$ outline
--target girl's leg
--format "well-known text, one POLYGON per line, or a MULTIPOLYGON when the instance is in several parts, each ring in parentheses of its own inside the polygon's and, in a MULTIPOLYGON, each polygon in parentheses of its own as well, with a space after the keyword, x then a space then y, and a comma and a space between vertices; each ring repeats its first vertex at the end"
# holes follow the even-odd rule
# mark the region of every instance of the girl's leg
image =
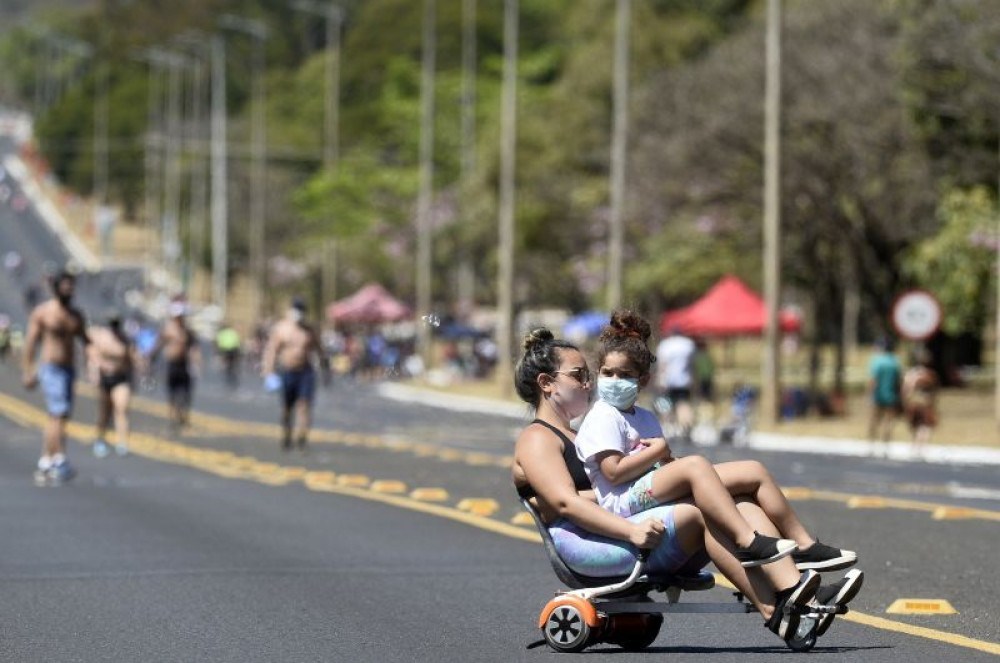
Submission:
POLYGON ((677 459, 656 470, 651 477, 651 495, 660 503, 671 502, 690 495, 696 505, 702 512, 707 522, 718 528, 727 537, 741 547, 748 547, 754 539, 754 531, 740 514, 730 494, 709 461, 703 457, 695 455, 677 459))
POLYGON ((748 496, 760 506, 766 516, 783 536, 793 540, 804 550, 816 542, 806 529, 778 485, 763 464, 757 461, 734 461, 715 465, 715 469, 724 485, 732 496, 748 496))

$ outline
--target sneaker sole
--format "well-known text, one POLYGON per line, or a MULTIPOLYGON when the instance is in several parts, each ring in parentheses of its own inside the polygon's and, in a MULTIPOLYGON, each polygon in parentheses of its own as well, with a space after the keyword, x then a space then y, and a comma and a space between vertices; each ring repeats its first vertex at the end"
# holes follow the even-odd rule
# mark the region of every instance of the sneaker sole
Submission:
MULTIPOLYGON (((813 598, 820 585, 821 579, 819 574, 813 571, 806 571, 807 577, 798 584, 795 590, 788 598, 785 604, 785 609, 790 607, 804 609, 813 598)), ((797 633, 801 615, 794 611, 790 614, 783 615, 778 630, 778 636, 786 641, 797 633)))
POLYGON ((851 566, 857 563, 857 555, 842 555, 842 556, 826 560, 811 562, 796 562, 796 568, 801 571, 807 570, 828 571, 842 570, 851 566))
MULTIPOLYGON (((862 587, 864 578, 864 573, 860 570, 856 570, 849 571, 846 575, 849 579, 848 581, 835 596, 831 603, 834 605, 847 605, 859 592, 862 587)), ((824 614, 818 621, 816 631, 816 636, 820 637, 827 631, 834 621, 835 615, 829 614, 824 614)))
POLYGON ((771 557, 765 559, 741 561, 741 565, 745 568, 751 568, 760 566, 775 562, 788 556, 797 550, 797 545, 792 545, 792 546, 783 550, 779 550, 777 554, 771 557))

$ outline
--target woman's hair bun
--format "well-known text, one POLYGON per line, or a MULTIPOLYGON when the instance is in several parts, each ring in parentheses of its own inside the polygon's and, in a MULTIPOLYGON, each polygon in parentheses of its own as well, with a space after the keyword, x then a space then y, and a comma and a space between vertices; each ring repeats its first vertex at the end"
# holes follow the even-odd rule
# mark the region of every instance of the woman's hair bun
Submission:
POLYGON ((546 342, 554 339, 553 333, 546 328, 537 328, 528 333, 524 338, 522 343, 522 347, 525 352, 530 352, 546 342))

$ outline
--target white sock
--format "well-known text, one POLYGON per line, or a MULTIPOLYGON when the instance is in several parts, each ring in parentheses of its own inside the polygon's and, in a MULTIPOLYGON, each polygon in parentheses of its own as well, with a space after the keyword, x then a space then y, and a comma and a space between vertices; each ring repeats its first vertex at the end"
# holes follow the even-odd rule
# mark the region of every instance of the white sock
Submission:
POLYGON ((39 459, 37 465, 37 469, 44 471, 48 470, 53 464, 52 457, 46 455, 42 455, 39 459))
POLYGON ((66 456, 62 453, 55 453, 51 458, 51 465, 60 465, 66 461, 66 456))

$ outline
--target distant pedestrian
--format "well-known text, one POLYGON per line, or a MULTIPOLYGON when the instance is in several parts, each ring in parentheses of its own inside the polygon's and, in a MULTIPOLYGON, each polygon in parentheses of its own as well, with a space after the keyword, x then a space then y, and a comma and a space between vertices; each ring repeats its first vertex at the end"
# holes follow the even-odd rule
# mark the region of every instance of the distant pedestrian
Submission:
POLYGON ((932 367, 931 355, 925 348, 918 348, 913 353, 911 366, 902 377, 902 399, 905 416, 911 430, 913 445, 913 455, 922 457, 938 421, 937 403, 938 379, 932 367))
POLYGON ((223 323, 216 335, 215 342, 217 352, 222 363, 226 384, 231 388, 237 387, 239 380, 239 362, 241 351, 241 339, 239 334, 229 323, 223 323))
POLYGON ((315 395, 316 373, 312 360, 315 355, 324 370, 328 370, 328 361, 316 329, 305 320, 306 307, 304 300, 296 297, 283 319, 274 325, 263 353, 262 364, 262 375, 266 383, 273 383, 281 395, 282 411, 281 419, 282 425, 281 449, 286 451, 292 448, 293 438, 299 450, 305 450, 311 422, 311 409, 315 395))
POLYGON ((666 338, 660 341, 656 351, 657 373, 657 384, 671 404, 671 411, 683 437, 689 436, 694 422, 694 413, 691 405, 692 391, 694 387, 693 364, 696 348, 694 341, 682 333, 679 327, 674 327, 666 338))
POLYGON ((95 372, 99 391, 98 416, 96 424, 97 432, 92 448, 93 454, 100 459, 106 457, 112 450, 105 437, 113 418, 116 437, 115 451, 120 456, 127 455, 130 429, 128 410, 132 393, 135 368, 138 357, 135 346, 124 331, 120 314, 114 313, 108 318, 106 327, 94 330, 91 335, 91 365, 95 372))
POLYGON ((880 439, 885 443, 890 440, 895 419, 901 411, 901 381, 902 369, 899 361, 893 352, 893 342, 889 337, 883 337, 876 342, 876 352, 870 360, 869 369, 869 390, 872 401, 872 410, 869 425, 869 438, 873 441, 880 439))
POLYGON ((166 383, 168 395, 169 416, 173 432, 179 432, 181 428, 188 425, 195 381, 201 365, 201 353, 198 339, 186 323, 187 306, 184 302, 176 301, 170 304, 168 310, 169 317, 160 330, 156 345, 151 354, 151 361, 155 361, 162 350, 166 363, 166 383))
POLYGON ((72 411, 76 365, 75 341, 79 339, 86 347, 90 342, 82 313, 72 303, 75 287, 75 277, 67 272, 60 272, 52 278, 53 299, 40 304, 33 309, 29 317, 22 362, 22 382, 29 391, 41 384, 49 418, 44 431, 43 448, 34 479, 40 484, 65 482, 76 475, 65 454, 65 430, 72 411), (35 356, 40 345, 40 364, 36 367, 35 356))

